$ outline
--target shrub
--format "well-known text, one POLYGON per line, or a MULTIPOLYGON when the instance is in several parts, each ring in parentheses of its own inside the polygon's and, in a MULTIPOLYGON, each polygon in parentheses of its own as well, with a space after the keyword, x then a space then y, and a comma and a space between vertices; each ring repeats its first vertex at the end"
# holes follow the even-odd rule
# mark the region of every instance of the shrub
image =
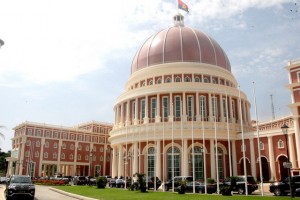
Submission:
POLYGON ((105 188, 105 187, 107 183, 107 179, 105 177, 101 176, 99 176, 99 178, 98 176, 96 180, 97 188, 105 188))
POLYGON ((207 181, 207 183, 211 184, 215 183, 215 180, 212 178, 208 178, 207 181))
POLYGON ((138 177, 137 181, 139 184, 141 192, 146 192, 146 183, 144 179, 145 174, 137 173, 135 173, 134 176, 137 176, 137 179, 138 177))

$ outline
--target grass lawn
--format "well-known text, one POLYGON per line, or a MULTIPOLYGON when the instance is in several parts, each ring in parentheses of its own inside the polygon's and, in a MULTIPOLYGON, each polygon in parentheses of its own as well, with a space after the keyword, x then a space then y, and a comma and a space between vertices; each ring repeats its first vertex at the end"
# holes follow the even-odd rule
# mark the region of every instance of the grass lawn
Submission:
POLYGON ((55 188, 71 193, 93 198, 101 200, 127 200, 125 199, 132 200, 260 200, 264 199, 283 200, 287 200, 291 198, 288 196, 283 197, 267 196, 262 197, 258 195, 254 195, 244 196, 241 195, 225 196, 214 194, 185 194, 181 195, 177 193, 167 192, 159 192, 149 191, 145 193, 141 193, 140 191, 130 191, 122 189, 112 188, 98 189, 94 186, 55 186, 55 188))

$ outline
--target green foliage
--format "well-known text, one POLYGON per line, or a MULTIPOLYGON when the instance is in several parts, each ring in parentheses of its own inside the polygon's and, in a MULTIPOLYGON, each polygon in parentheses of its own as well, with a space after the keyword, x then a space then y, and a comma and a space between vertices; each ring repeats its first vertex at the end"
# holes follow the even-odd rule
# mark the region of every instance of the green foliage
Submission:
POLYGON ((9 150, 6 154, 6 152, 1 152, 0 150, 0 174, 1 176, 5 176, 6 175, 5 172, 6 174, 7 163, 5 158, 8 157, 12 156, 11 155, 11 153, 9 150))
POLYGON ((207 181, 207 183, 211 184, 215 183, 215 180, 212 178, 208 178, 207 181))
POLYGON ((105 177, 101 176, 99 176, 99 178, 98 176, 96 180, 97 188, 105 188, 105 187, 107 183, 107 179, 105 177))
POLYGON ((176 189, 179 194, 185 194, 186 188, 186 181, 182 181, 178 184, 180 184, 176 189))
POLYGON ((139 173, 135 173, 134 176, 137 176, 137 181, 139 184, 139 185, 141 192, 146 192, 146 183, 144 179, 145 175, 146 174, 139 173))

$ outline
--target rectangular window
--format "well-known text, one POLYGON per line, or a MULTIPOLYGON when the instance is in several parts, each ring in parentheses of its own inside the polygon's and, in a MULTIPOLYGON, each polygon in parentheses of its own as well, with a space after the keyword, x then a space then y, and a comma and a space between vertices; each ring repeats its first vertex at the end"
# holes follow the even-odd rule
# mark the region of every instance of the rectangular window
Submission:
POLYGON ((154 177, 155 163, 155 156, 153 155, 148 155, 148 177, 154 177))
POLYGON ((224 98, 222 99, 223 111, 223 115, 226 119, 227 115, 227 112, 226 99, 224 98))
POLYGON ((200 96, 200 114, 203 119, 207 118, 206 117, 206 97, 204 96, 200 96))
POLYGON ((156 114, 156 98, 152 98, 151 101, 151 118, 154 119, 156 114))
POLYGON ((216 118, 217 114, 217 98, 216 97, 212 97, 212 116, 215 116, 216 118))
POLYGON ((135 102, 136 101, 132 102, 131 107, 131 119, 134 120, 135 118, 135 102))
POLYGON ((187 112, 189 113, 187 113, 189 118, 191 118, 189 119, 193 118, 194 114, 193 111, 194 113, 193 108, 193 96, 188 96, 188 100, 187 104, 188 102, 187 109, 188 107, 187 112))
POLYGON ((142 99, 141 102, 141 119, 142 121, 145 117, 145 99, 142 99))
POLYGON ((181 116, 181 97, 180 96, 176 96, 175 99, 175 117, 178 118, 181 116))
POLYGON ((162 101, 163 99, 163 116, 164 118, 168 117, 169 114, 168 109, 168 97, 163 97, 162 101))

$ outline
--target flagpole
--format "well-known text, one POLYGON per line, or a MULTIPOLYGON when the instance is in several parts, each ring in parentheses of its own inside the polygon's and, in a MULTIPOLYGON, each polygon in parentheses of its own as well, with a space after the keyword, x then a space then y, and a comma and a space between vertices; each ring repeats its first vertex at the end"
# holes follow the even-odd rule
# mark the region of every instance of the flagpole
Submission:
POLYGON ((260 172, 261 188, 261 195, 264 196, 263 183, 262 166, 261 160, 260 143, 260 136, 258 124, 258 122, 257 108, 256 99, 255 84, 253 81, 253 86, 254 102, 255 110, 256 120, 256 124, 257 138, 258 136, 257 141, 258 154, 259 160, 259 168, 260 172))
POLYGON ((232 174, 232 164, 231 153, 231 149, 230 136, 229 121, 228 105, 228 101, 227 97, 228 99, 227 90, 226 92, 226 110, 227 126, 227 131, 228 141, 229 157, 229 163, 230 175, 231 178, 232 174))
MULTIPOLYGON (((146 173, 147 171, 146 178, 146 188, 148 188, 148 182, 149 170, 148 172, 149 166, 148 151, 149 147, 148 144, 149 146, 148 130, 149 132, 148 128, 149 130, 149 121, 148 119, 146 126, 146 135, 147 139, 146 137, 147 144, 146 153, 147 166, 146 173)), ((146 116, 149 120, 148 116, 149 117, 148 113, 149 109, 148 111, 148 104, 147 106, 147 116, 146 116)))
POLYGON ((127 179, 126 181, 127 177, 127 166, 128 162, 127 158, 128 146, 128 126, 127 125, 129 124, 125 124, 126 126, 126 146, 125 161, 125 175, 124 173, 125 177, 125 184, 124 189, 126 189, 127 183, 127 179))
MULTIPOLYGON (((183 121, 183 113, 182 100, 181 102, 181 110, 180 108, 181 116, 181 139, 182 151, 182 155, 184 155, 184 149, 183 144, 184 146, 183 141, 183 131, 182 133, 183 129, 183 123, 182 125, 183 121)), ((185 165, 183 165, 183 174, 184 176, 185 174, 185 165)), ((181 161, 181 163, 185 163, 183 162, 182 162, 184 158, 184 156, 182 156, 181 161)), ((182 182, 183 180, 183 176, 182 177, 182 182)))
POLYGON ((192 157, 193 171, 193 193, 195 193, 195 157, 194 142, 194 122, 193 124, 194 118, 193 120, 194 116, 193 118, 194 115, 192 110, 192 155, 193 153, 192 157))
MULTIPOLYGON (((141 137, 140 134, 141 136, 142 127, 140 124, 139 138, 139 173, 141 173, 141 137)), ((142 116, 140 111, 140 118, 142 116)))
MULTIPOLYGON (((164 156, 165 148, 165 127, 164 127, 165 125, 164 120, 165 122, 164 110, 165 112, 164 104, 163 107, 163 125, 162 129, 163 135, 163 150, 162 148, 163 152, 162 150, 163 154, 162 152, 163 160, 162 175, 162 183, 165 184, 164 178, 165 176, 165 154, 164 156)), ((163 185, 163 193, 165 190, 165 185, 163 185)))
POLYGON ((217 190, 219 194, 219 171, 218 166, 219 168, 218 161, 218 147, 217 132, 216 118, 217 114, 216 106, 217 102, 216 102, 217 100, 215 94, 214 95, 214 113, 215 111, 214 116, 214 121, 215 137, 215 154, 216 168, 217 184, 217 190))
MULTIPOLYGON (((154 121, 154 139, 155 149, 154 154, 155 152, 154 159, 154 191, 156 191, 156 183, 157 171, 156 167, 157 157, 157 148, 156 133, 156 121, 154 121)), ((155 110, 155 118, 156 116, 156 108, 155 110)))
POLYGON ((242 146, 243 156, 244 172, 245 180, 246 178, 245 185, 245 191, 247 197, 248 195, 247 179, 246 163, 245 154, 245 145, 244 138, 243 123, 242 110, 241 97, 240 90, 240 86, 238 86, 239 88, 239 99, 240 115, 240 122, 241 126, 242 140, 242 146))
MULTIPOLYGON (((173 113, 172 126, 172 190, 174 193, 174 115, 173 113)), ((172 107, 172 112, 173 110, 173 102, 171 105, 172 107)))
POLYGON ((206 167, 206 154, 205 149, 206 151, 205 138, 204 123, 204 101, 200 103, 202 103, 201 117, 202 129, 203 145, 203 155, 204 159, 203 157, 204 162, 203 160, 204 164, 203 162, 204 168, 204 180, 205 194, 207 194, 207 185, 206 180, 207 182, 206 167))

